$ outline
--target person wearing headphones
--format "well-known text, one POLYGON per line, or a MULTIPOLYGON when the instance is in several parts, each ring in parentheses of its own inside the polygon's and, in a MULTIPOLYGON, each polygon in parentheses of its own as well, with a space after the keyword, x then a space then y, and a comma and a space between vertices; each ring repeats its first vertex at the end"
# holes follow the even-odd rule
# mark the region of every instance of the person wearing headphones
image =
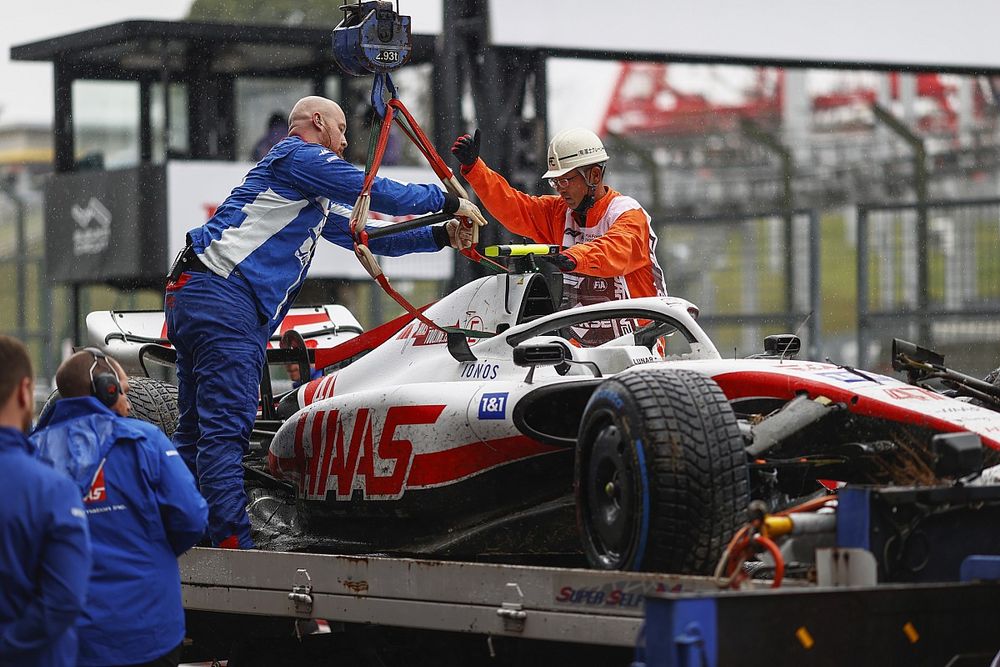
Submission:
POLYGON ((91 563, 91 548, 86 517, 78 490, 70 480, 35 458, 25 432, 30 429, 34 408, 34 375, 28 351, 22 342, 0 334, 0 467, 2 471, 4 501, 0 503, 0 667, 75 667, 77 655, 76 621, 84 608, 91 563))
MULTIPOLYGON (((574 128, 558 133, 549 143, 547 155, 548 170, 542 176, 555 191, 554 195, 532 196, 515 189, 500 175, 490 169, 480 157, 480 131, 458 137, 451 150, 461 165, 461 172, 475 191, 485 208, 508 230, 537 242, 564 248, 558 255, 539 257, 549 261, 564 275, 561 309, 626 298, 666 295, 664 276, 656 257, 657 238, 651 226, 651 218, 635 199, 621 194, 605 184, 604 177, 609 157, 599 137, 588 129, 574 128)), ((629 320, 611 320, 574 332, 582 345, 596 345, 624 334, 634 323, 629 320)))
POLYGON ((76 625, 79 638, 78 666, 141 665, 176 667, 185 631, 177 557, 196 544, 206 532, 208 510, 191 474, 171 442, 156 426, 130 417, 129 380, 117 361, 90 347, 71 355, 56 371, 56 385, 61 396, 30 437, 38 456, 75 482, 89 521, 93 554, 93 565, 84 613, 76 625))

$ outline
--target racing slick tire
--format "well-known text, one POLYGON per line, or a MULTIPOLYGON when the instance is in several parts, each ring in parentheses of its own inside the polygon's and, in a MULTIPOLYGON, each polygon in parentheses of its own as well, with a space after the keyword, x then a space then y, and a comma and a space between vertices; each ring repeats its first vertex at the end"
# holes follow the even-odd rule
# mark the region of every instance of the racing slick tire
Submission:
POLYGON ((710 574, 733 533, 745 523, 749 494, 748 466, 742 438, 733 411, 718 385, 710 378, 692 371, 646 369, 609 378, 598 387, 586 405, 579 435, 575 463, 575 483, 577 518, 586 557, 594 568, 698 574, 710 574))
MULTIPOLYGON (((130 389, 127 395, 132 405, 132 411, 130 416, 150 423, 160 428, 168 438, 172 437, 178 423, 177 390, 176 386, 151 378, 140 376, 133 376, 128 379, 130 389)), ((55 403, 62 397, 55 389, 48 397, 39 413, 38 421, 42 421, 54 407, 55 403)))

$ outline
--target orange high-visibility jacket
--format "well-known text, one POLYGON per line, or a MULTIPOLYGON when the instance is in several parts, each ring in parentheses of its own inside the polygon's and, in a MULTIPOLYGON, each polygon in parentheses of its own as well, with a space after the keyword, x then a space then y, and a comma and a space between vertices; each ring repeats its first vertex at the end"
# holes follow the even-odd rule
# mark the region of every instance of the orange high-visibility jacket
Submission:
MULTIPOLYGON (((650 225, 650 216, 636 201, 609 188, 587 213, 584 226, 579 225, 564 200, 558 195, 531 196, 512 188, 504 177, 489 169, 481 159, 469 167, 463 166, 461 171, 488 211, 513 233, 526 236, 539 243, 559 245, 565 248, 565 254, 576 260, 577 266, 573 273, 612 280, 606 281, 588 281, 591 287, 596 284, 598 294, 580 294, 579 303, 590 303, 612 299, 633 298, 666 294, 663 273, 655 257, 657 239, 650 225)), ((573 276, 564 274, 566 286, 582 292, 595 291, 584 285, 575 285, 573 276)))

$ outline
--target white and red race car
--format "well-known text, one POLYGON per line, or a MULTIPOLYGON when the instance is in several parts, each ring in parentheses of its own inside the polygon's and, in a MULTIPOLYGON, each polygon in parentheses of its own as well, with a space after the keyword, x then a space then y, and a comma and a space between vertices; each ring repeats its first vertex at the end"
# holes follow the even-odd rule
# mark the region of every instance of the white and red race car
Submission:
MULTIPOLYGON (((474 557, 582 553, 593 567, 709 574, 733 533, 744 523, 750 498, 764 499, 772 509, 788 506, 832 482, 933 483, 942 436, 978 439, 987 451, 1000 449, 1000 413, 954 396, 914 377, 916 384, 846 366, 793 359, 798 340, 779 336, 769 352, 750 359, 724 359, 696 321, 697 307, 677 297, 629 299, 556 312, 547 281, 540 273, 511 273, 474 280, 424 310, 432 322, 463 330, 447 333, 406 316, 361 335, 353 316, 330 307, 313 309, 331 320, 297 325, 317 366, 331 372, 271 401, 269 381, 257 433, 263 445, 248 461, 252 520, 264 547, 474 557), (583 328, 604 327, 621 335, 595 348, 576 344, 583 328)), ((169 361, 153 320, 140 335, 137 313, 93 313, 87 323, 94 343, 131 363, 146 355, 169 361)))

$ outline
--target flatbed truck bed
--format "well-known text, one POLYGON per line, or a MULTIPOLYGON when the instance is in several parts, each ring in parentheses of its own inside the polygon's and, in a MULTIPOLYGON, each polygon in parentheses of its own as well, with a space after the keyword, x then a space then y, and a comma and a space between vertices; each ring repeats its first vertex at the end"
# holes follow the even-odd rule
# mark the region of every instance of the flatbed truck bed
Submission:
POLYGON ((305 619, 316 618, 349 623, 364 623, 499 636, 633 647, 643 620, 643 596, 655 592, 705 591, 718 590, 711 578, 688 576, 370 556, 351 556, 194 548, 180 560, 185 609, 305 619))
MULTIPOLYGON (((240 619, 234 627, 245 635, 258 635, 267 622, 282 624, 286 635, 305 627, 311 619, 324 619, 345 635, 360 628, 368 630, 363 641, 377 647, 398 629, 410 629, 410 636, 433 637, 432 644, 453 641, 457 664, 570 664, 630 664, 657 667, 725 665, 738 656, 742 665, 911 664, 988 665, 1000 646, 1000 586, 991 575, 982 582, 821 586, 792 582, 778 590, 768 590, 768 582, 757 582, 747 591, 721 591, 710 577, 432 560, 379 556, 354 556, 195 548, 180 559, 184 607, 200 617, 240 619), (544 648, 545 660, 516 659, 512 662, 495 659, 494 640, 544 648), (483 662, 468 653, 472 642, 482 649, 483 662)), ((443 664, 434 660, 423 661, 404 652, 400 664, 443 664)), ((229 664, 279 664, 270 659, 243 659, 229 664)), ((282 664, 327 664, 312 657, 282 664)), ((395 662, 374 657, 370 664, 391 665, 395 662)), ((344 663, 331 659, 329 664, 368 664, 356 659, 344 663)), ((518 656, 534 656, 533 649, 520 649, 518 656)))

